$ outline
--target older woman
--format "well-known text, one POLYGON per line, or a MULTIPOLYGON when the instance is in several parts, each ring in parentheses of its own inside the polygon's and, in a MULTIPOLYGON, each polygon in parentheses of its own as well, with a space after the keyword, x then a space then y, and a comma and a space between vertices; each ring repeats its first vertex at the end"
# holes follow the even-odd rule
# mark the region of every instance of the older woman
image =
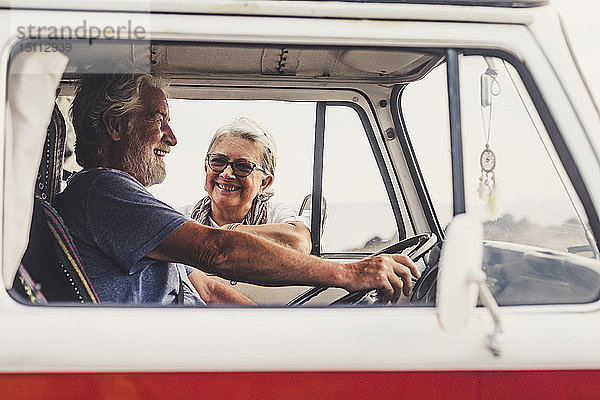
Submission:
POLYGON ((282 203, 269 201, 274 192, 267 190, 274 181, 277 155, 275 142, 270 134, 257 123, 247 118, 239 118, 217 130, 210 142, 205 160, 206 181, 205 186, 208 195, 197 203, 191 211, 191 217, 203 224, 233 230, 238 230, 257 235, 280 244, 306 253, 310 252, 310 231, 301 218, 289 207, 282 203))

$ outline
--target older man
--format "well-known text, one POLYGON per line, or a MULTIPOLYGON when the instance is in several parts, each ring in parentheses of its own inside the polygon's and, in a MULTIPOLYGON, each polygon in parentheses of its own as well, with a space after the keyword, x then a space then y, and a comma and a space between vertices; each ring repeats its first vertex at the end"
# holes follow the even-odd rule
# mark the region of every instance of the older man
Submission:
POLYGON ((150 74, 87 74, 78 88, 72 107, 73 123, 77 137, 76 146, 77 162, 85 168, 71 180, 64 192, 58 196, 57 207, 74 237, 84 264, 101 300, 105 302, 132 303, 252 303, 234 289, 216 283, 191 265, 229 279, 275 286, 291 284, 337 286, 349 290, 376 289, 381 293, 383 302, 396 302, 403 292, 408 295, 412 287, 411 274, 418 276, 419 272, 410 259, 402 255, 382 255, 347 264, 336 263, 300 253, 246 233, 207 227, 189 219, 152 196, 144 187, 162 182, 166 175, 164 159, 178 142, 169 125, 170 118, 168 105, 161 81, 150 74))

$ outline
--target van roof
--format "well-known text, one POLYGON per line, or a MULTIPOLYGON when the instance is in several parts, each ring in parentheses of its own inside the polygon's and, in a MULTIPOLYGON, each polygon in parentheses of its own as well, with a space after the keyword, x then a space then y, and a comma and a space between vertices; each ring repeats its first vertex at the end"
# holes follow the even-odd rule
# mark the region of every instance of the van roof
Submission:
POLYGON ((520 8, 536 7, 546 5, 550 3, 550 0, 322 0, 325 1, 337 1, 357 3, 387 3, 410 4, 446 5, 465 6, 474 6, 497 7, 520 8))
POLYGON ((175 12, 188 12, 238 14, 262 14, 266 11, 268 15, 271 8, 294 10, 301 8, 345 3, 364 4, 365 6, 390 4, 417 5, 466 6, 513 8, 528 8, 541 6, 549 4, 551 0, 326 0, 322 1, 308 0, 207 0, 200 2, 196 0, 181 0, 176 3, 168 0, 139 0, 105 1, 101 2, 89 0, 64 0, 60 2, 49 2, 45 0, 0 0, 0 8, 9 9, 71 10, 108 11, 175 12))
POLYGON ((328 18, 362 20, 413 20, 473 22, 484 23, 506 23, 527 25, 535 20, 534 15, 540 7, 550 4, 550 0, 371 0, 337 0, 331 1, 297 0, 179 0, 175 2, 171 0, 119 0, 101 1, 79 0, 63 0, 56 2, 45 0, 0 0, 0 9, 7 9, 17 11, 50 11, 67 12, 71 11, 98 12, 128 12, 142 15, 155 13, 182 14, 271 17, 320 18, 328 18), (469 12, 465 12, 465 7, 469 7, 469 12))

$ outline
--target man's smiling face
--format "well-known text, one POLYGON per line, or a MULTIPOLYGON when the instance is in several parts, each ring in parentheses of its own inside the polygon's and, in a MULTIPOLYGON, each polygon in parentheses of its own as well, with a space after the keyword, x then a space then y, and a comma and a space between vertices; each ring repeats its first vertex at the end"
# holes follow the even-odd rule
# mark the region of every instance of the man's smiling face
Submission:
POLYGON ((144 85, 140 90, 139 102, 140 106, 128 123, 127 131, 122 140, 122 169, 131 175, 146 187, 163 182, 166 176, 164 157, 170 152, 170 148, 176 144, 177 140, 169 125, 170 115, 166 96, 161 89, 144 85))

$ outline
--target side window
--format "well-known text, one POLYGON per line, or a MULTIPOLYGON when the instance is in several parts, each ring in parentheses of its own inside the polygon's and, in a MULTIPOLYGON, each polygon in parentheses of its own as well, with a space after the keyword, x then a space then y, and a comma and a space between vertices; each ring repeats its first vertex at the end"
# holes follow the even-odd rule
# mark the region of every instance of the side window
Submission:
POLYGON ((391 205, 363 125, 357 112, 352 108, 345 106, 327 106, 326 116, 323 173, 323 192, 328 204, 328 213, 321 244, 321 253, 334 252, 374 252, 387 246, 398 239, 397 227, 391 205))
MULTIPOLYGON (((484 240, 516 243, 590 257, 594 257, 595 248, 586 217, 549 140, 548 136, 516 70, 509 64, 501 59, 477 56, 461 56, 460 61, 460 86, 465 192, 467 212, 476 213, 484 220, 484 240)), ((402 104, 408 131, 441 225, 446 226, 452 215, 452 198, 448 125, 448 106, 446 93, 438 99, 423 94, 446 89, 446 70, 439 68, 420 82, 411 83, 403 94, 402 104)))

